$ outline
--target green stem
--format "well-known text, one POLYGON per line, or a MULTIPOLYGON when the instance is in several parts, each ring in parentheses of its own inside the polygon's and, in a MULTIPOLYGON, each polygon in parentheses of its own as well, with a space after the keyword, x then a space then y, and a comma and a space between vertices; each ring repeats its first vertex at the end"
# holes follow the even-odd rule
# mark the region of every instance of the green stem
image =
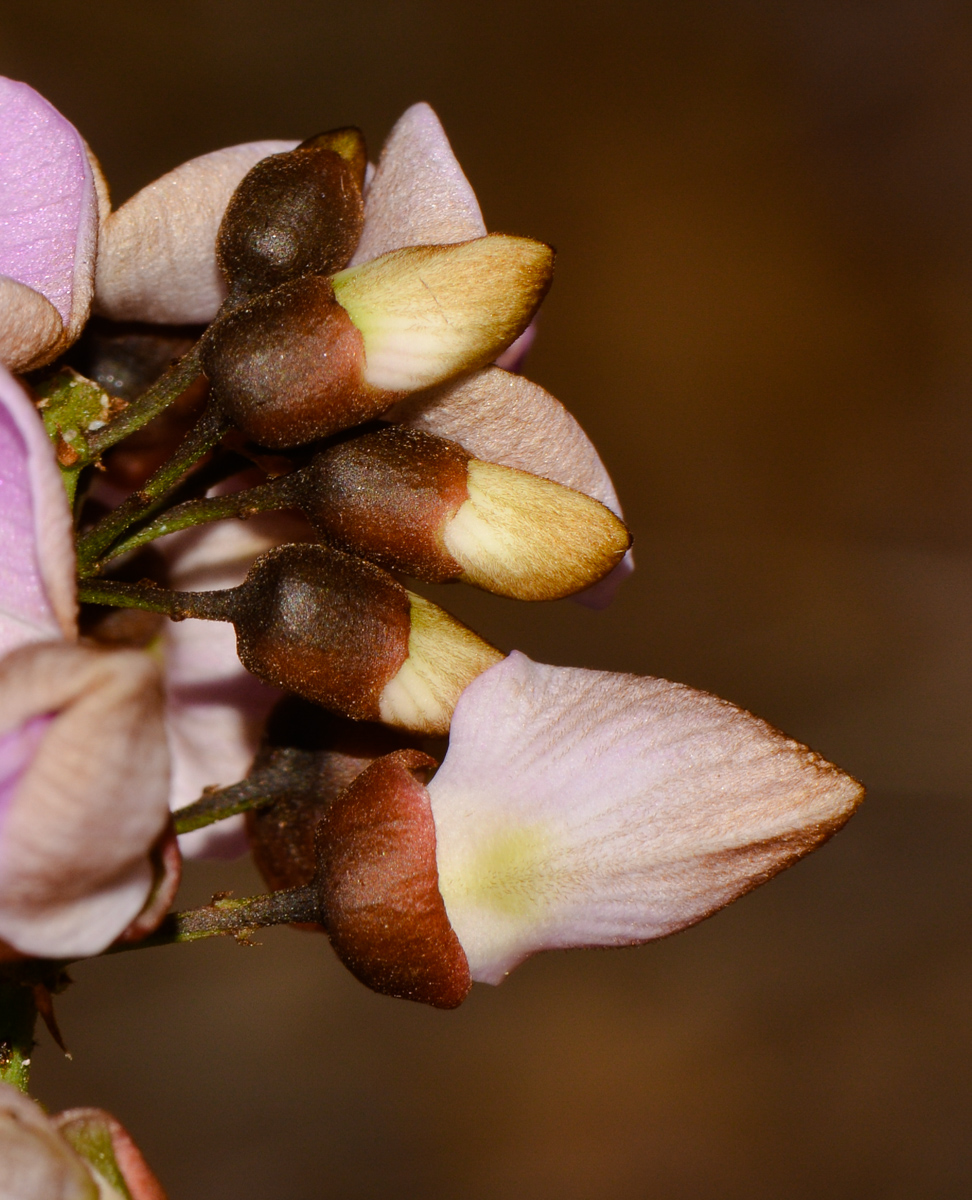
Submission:
POLYGON ((232 785, 209 792, 193 803, 175 811, 173 815, 176 834, 184 834, 250 810, 265 807, 275 801, 291 779, 290 772, 267 769, 256 773, 232 785))
POLYGON ((37 1014, 33 990, 30 985, 7 979, 0 979, 0 1081, 14 1085, 26 1093, 28 1085, 31 1055, 34 1045, 34 1030, 37 1014))
POLYGON ((213 405, 209 405, 183 440, 172 457, 152 475, 142 488, 131 495, 119 506, 107 514, 79 539, 77 547, 78 571, 79 578, 97 574, 101 567, 103 553, 134 523, 150 515, 159 506, 192 466, 220 441, 230 427, 230 423, 213 405))
POLYGON ((191 618, 208 620, 231 621, 236 605, 236 588, 203 592, 182 592, 172 591, 151 583, 129 583, 115 580, 83 579, 78 582, 78 602, 126 608, 136 608, 161 613, 175 620, 191 618))
POLYGON ((111 954, 149 947, 197 941, 214 936, 231 935, 244 938, 257 929, 282 924, 319 922, 321 918, 320 901, 314 884, 241 899, 221 899, 207 906, 169 915, 154 933, 137 942, 119 944, 105 952, 111 954))
POLYGON ((202 372, 200 340, 181 358, 170 366, 156 382, 126 407, 123 412, 101 429, 87 436, 85 442, 84 462, 92 462, 108 449, 149 422, 183 394, 202 372))
POLYGON ((123 554, 141 547, 162 536, 199 525, 234 517, 245 519, 260 512, 295 506, 288 480, 292 476, 284 476, 279 479, 222 496, 189 500, 170 509, 140 530, 115 544, 100 560, 100 565, 123 554))

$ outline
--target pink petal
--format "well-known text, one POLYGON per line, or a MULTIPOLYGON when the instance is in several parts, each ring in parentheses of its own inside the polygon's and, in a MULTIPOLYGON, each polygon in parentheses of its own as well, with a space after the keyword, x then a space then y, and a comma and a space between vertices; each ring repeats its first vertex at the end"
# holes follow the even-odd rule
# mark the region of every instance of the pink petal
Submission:
POLYGON ((54 452, 32 403, 16 380, 0 366, 0 546, 0 655, 30 641, 76 637, 76 609, 72 520, 54 452))
POLYGON ((469 685, 455 709, 447 758, 429 785, 436 828, 439 883, 451 922, 467 954, 474 979, 496 983, 528 955, 545 948, 636 943, 663 936, 698 921, 802 856, 842 825, 862 797, 861 786, 816 755, 734 705, 689 688, 657 679, 540 665, 515 652, 469 685))
POLYGON ((161 323, 208 323, 214 318, 227 292, 215 260, 216 233, 230 197, 246 173, 262 158, 294 148, 296 141, 260 141, 221 149, 190 160, 145 187, 108 217, 103 226, 96 274, 96 307, 99 312, 116 320, 134 320, 161 323))
POLYGON ((163 697, 158 669, 148 656, 134 651, 106 651, 58 642, 21 647, 0 661, 0 735, 24 729, 24 723, 38 717, 48 719, 30 764, 22 770, 9 804, 0 836, 0 938, 23 953, 54 957, 95 954, 115 939, 142 909, 153 883, 148 854, 168 821, 169 762, 163 723, 163 697))
POLYGON ((29 85, 0 77, 0 274, 25 285, 47 299, 60 317, 65 337, 34 345, 31 360, 21 350, 17 368, 42 365, 76 337, 87 318, 91 302, 99 217, 95 172, 86 145, 75 128, 29 85))
POLYGON ((384 146, 377 169, 365 196, 365 230, 350 265, 355 266, 403 246, 456 243, 484 236, 486 229, 476 197, 453 153, 440 121, 429 105, 419 102, 408 109, 396 123, 384 146))
MULTIPOLYGON (((170 804, 174 810, 195 801, 207 786, 224 786, 245 776, 258 746, 264 721, 282 693, 254 678, 238 660, 234 628, 230 624, 193 620, 166 624, 164 643, 168 696, 167 722, 174 765, 170 804)), ((205 590, 235 586, 242 581, 252 560, 275 544, 308 536, 307 528, 295 518, 270 512, 245 521, 224 521, 179 533, 158 543, 170 562, 171 585, 184 590, 205 590)), ((234 818, 179 838, 183 854, 189 857, 239 855, 247 848, 242 818, 234 818)))

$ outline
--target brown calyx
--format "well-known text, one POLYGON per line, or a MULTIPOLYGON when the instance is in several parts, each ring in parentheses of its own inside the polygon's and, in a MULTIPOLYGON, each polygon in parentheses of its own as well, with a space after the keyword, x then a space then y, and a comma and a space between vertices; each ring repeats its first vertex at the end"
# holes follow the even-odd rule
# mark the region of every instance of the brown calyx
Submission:
POLYGON ((375 759, 410 744, 414 740, 385 726, 337 716, 290 695, 278 703, 268 723, 265 741, 255 760, 250 777, 272 774, 276 784, 273 803, 247 812, 247 830, 254 861, 272 891, 304 886, 313 882, 317 868, 315 837, 318 824, 335 798, 375 759))
POLYGON ((380 720, 379 703, 383 687, 397 674, 409 654, 410 604, 407 591, 380 568, 327 546, 308 544, 277 547, 255 561, 244 584, 234 594, 233 622, 236 627, 238 654, 244 666, 260 678, 332 710, 359 720, 380 720))
POLYGON ((380 416, 400 398, 399 394, 374 387, 363 380, 365 357, 363 337, 336 299, 329 279, 308 275, 275 289, 220 317, 209 330, 203 352, 203 366, 220 405, 233 422, 258 444, 275 449, 298 446, 380 416))
POLYGON ((326 930, 337 955, 359 980, 377 992, 445 1008, 455 1008, 469 995, 471 979, 466 955, 449 921, 439 889, 435 852, 435 831, 428 791, 416 776, 436 766, 435 760, 417 750, 400 750, 376 761, 354 780, 329 809, 318 829, 319 866, 318 885, 326 930))
POLYGON ((443 582, 460 576, 462 568, 445 548, 442 531, 468 497, 467 467, 470 457, 457 443, 396 425, 342 442, 318 454, 299 476, 300 505, 315 527, 332 542, 385 566, 398 569, 430 582, 443 582))

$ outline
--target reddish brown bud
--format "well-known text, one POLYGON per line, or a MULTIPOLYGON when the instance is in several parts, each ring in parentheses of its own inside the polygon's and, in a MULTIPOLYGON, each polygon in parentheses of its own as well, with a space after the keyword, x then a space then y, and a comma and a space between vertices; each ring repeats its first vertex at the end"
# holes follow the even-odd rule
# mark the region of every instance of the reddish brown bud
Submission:
POLYGON ((342 130, 335 135, 358 135, 356 139, 337 136, 336 145, 351 152, 351 161, 336 149, 334 135, 323 134, 290 151, 263 158, 249 171, 235 191, 227 207, 218 232, 216 250, 218 263, 230 286, 232 299, 258 294, 305 275, 328 275, 348 264, 364 227, 359 160, 363 155, 363 141, 358 131, 342 130))
POLYGON ((282 286, 222 316, 210 328, 203 351, 203 368, 212 382, 216 398, 232 421, 255 442, 276 449, 296 446, 354 426, 384 413, 400 396, 365 382, 363 337, 335 298, 330 281, 310 275, 282 286))
POLYGON ((611 571, 628 549, 631 539, 623 523, 603 505, 588 496, 538 476, 473 458, 455 442, 400 427, 392 427, 342 442, 316 455, 308 466, 293 476, 294 495, 320 533, 349 551, 430 582, 460 579, 491 591, 523 600, 553 600, 586 588, 611 571))
POLYGON ((442 531, 468 497, 466 482, 469 455, 454 442, 395 426, 343 442, 320 453, 298 477, 299 499, 303 510, 321 534, 345 549, 430 582, 441 582, 459 577, 463 569, 445 547, 442 531))
POLYGON ((236 628, 238 653, 245 667, 260 678, 339 713, 360 720, 373 720, 432 735, 446 734, 458 696, 474 678, 504 655, 434 604, 408 592, 381 568, 325 545, 300 544, 278 547, 255 561, 243 585, 228 592, 184 593, 183 615, 233 621, 236 628))
POLYGON ((332 803, 318 830, 320 872, 318 882, 323 920, 335 952, 356 977, 375 991, 444 1008, 457 1007, 469 993, 471 982, 467 958, 451 926, 438 887, 435 830, 428 792, 416 776, 437 766, 435 760, 415 750, 400 750, 374 762, 332 803))
POLYGON ((407 660, 410 628, 410 603, 407 591, 382 569, 324 545, 290 545, 277 548, 257 559, 237 595, 232 616, 237 632, 238 653, 245 667, 260 678, 355 719, 378 720, 381 692, 407 660))

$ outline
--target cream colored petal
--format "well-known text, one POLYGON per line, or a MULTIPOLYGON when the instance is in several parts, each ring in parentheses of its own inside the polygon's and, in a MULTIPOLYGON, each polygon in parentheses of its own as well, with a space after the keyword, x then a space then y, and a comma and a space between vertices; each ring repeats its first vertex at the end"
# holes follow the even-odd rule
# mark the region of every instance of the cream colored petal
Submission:
POLYGON ((117 320, 137 320, 164 323, 207 323, 213 319, 226 294, 226 286, 216 264, 215 247, 217 231, 230 196, 249 169, 264 157, 294 148, 295 141, 262 141, 225 148, 186 162, 138 192, 103 222, 95 283, 96 311, 117 320))
POLYGON ((367 184, 364 231, 350 265, 357 265, 404 246, 462 242, 487 233, 475 194, 453 153, 439 119, 428 104, 418 103, 406 110, 389 135, 373 178, 367 184))
POLYGON ((454 712, 447 757, 428 786, 435 820, 440 890, 475 979, 496 984, 531 952, 554 947, 632 944, 660 937, 696 922, 767 879, 826 839, 847 820, 863 795, 860 785, 812 752, 729 703, 681 685, 650 678, 539 665, 517 652, 473 681, 454 712))
POLYGON ((147 855, 168 820, 169 758, 164 734, 162 689, 158 669, 146 655, 133 651, 104 651, 62 642, 25 646, 0 661, 0 734, 15 732, 36 716, 51 715, 33 758, 16 783, 0 832, 0 938, 25 953, 56 957, 95 954, 109 944, 136 916, 149 893, 152 877, 147 855))

